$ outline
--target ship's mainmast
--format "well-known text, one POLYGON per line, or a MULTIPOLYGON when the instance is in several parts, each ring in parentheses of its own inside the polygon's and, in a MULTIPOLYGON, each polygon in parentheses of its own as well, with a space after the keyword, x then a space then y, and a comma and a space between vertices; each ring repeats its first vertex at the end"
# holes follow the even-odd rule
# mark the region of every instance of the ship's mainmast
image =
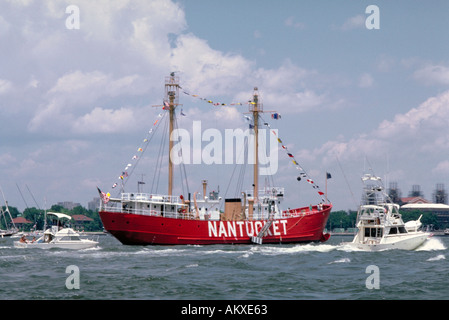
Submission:
POLYGON ((173 147, 173 142, 171 138, 174 126, 174 119, 176 106, 178 106, 179 92, 179 77, 176 77, 174 72, 172 72, 169 77, 166 77, 165 88, 165 98, 169 105, 169 151, 169 172, 168 191, 168 195, 172 197, 173 181, 173 172, 174 166, 171 157, 171 151, 173 147))
POLYGON ((254 179, 253 186, 254 190, 253 191, 255 202, 257 202, 258 194, 258 179, 259 175, 258 160, 258 126, 259 112, 263 112, 263 106, 259 103, 258 94, 258 87, 254 87, 253 102, 249 106, 249 111, 253 113, 254 135, 255 140, 254 149, 254 179))
POLYGON ((276 111, 263 111, 263 104, 259 100, 258 87, 254 87, 253 100, 249 105, 249 112, 253 115, 254 135, 254 140, 254 171, 253 186, 254 200, 256 204, 258 201, 259 191, 258 187, 259 169, 258 163, 259 157, 259 138, 258 134, 259 128, 259 113, 272 113, 276 111))

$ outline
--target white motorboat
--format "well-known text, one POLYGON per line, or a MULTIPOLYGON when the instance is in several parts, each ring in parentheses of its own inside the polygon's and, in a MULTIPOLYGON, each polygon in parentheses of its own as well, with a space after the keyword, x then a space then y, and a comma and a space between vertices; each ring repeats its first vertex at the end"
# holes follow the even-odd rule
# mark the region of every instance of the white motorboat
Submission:
POLYGON ((388 195, 384 193, 381 179, 370 174, 366 174, 362 179, 366 183, 375 183, 365 187, 364 198, 358 212, 356 225, 358 230, 352 242, 346 244, 362 250, 371 251, 376 251, 392 249, 414 250, 421 246, 432 234, 424 232, 419 228, 423 225, 420 221, 421 217, 415 221, 404 222, 399 211, 399 205, 392 203, 389 199, 388 195))
POLYGON ((34 248, 49 249, 53 248, 72 249, 85 249, 94 247, 98 245, 97 241, 86 239, 82 239, 79 234, 71 228, 64 228, 60 226, 59 220, 63 218, 71 219, 71 217, 65 214, 48 212, 48 214, 56 216, 58 220, 56 225, 46 230, 42 236, 36 240, 34 239, 31 241, 24 236, 18 241, 14 241, 14 247, 19 248, 34 248))

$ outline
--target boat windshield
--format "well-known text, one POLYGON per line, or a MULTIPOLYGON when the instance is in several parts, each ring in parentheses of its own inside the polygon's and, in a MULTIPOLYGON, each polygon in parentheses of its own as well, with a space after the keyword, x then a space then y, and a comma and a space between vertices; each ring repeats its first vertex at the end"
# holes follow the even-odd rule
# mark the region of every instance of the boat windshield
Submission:
POLYGON ((381 228, 371 228, 367 227, 366 229, 365 227, 365 237, 374 237, 372 238, 378 237, 382 237, 383 231, 383 229, 381 228))
POLYGON ((80 241, 80 237, 78 236, 64 236, 58 239, 60 241, 80 241))
POLYGON ((406 227, 400 226, 398 227, 391 227, 389 231, 389 234, 398 234, 407 233, 406 229, 404 228, 406 227))

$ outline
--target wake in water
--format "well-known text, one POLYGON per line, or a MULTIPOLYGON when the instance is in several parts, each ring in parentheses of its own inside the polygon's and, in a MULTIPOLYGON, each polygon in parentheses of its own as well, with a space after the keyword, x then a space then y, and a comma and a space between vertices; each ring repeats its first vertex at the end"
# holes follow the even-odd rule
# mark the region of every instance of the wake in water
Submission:
MULTIPOLYGON (((356 248, 350 245, 345 243, 339 244, 309 244, 301 245, 301 244, 290 247, 276 246, 253 246, 248 252, 254 253, 258 253, 268 255, 273 255, 292 254, 314 252, 330 252, 335 250, 347 252, 364 252, 364 250, 356 248)), ((447 248, 440 238, 431 237, 421 246, 414 251, 435 251, 444 250, 448 249, 447 248)), ((391 250, 398 250, 396 249, 388 249, 391 250)), ((342 262, 348 262, 347 260, 342 262)))
POLYGON ((445 255, 441 254, 439 255, 438 255, 435 257, 430 258, 425 261, 436 261, 443 260, 447 259, 445 257, 445 255))
POLYGON ((343 263, 347 263, 351 262, 351 259, 347 258, 343 258, 341 259, 340 259, 327 263, 330 264, 343 263))
POLYGON ((423 245, 416 249, 416 251, 432 251, 445 250, 447 249, 441 239, 434 237, 432 237, 428 239, 423 245))

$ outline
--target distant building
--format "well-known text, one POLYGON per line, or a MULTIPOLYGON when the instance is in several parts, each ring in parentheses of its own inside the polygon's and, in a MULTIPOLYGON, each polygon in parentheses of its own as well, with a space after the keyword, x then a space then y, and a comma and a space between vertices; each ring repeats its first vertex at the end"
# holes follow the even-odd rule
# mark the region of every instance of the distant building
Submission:
POLYGON ((88 210, 95 211, 99 209, 100 205, 100 199, 99 197, 95 197, 94 199, 93 197, 93 200, 88 202, 88 210))
POLYGON ((93 219, 88 217, 84 215, 72 215, 72 218, 74 222, 74 227, 76 230, 80 230, 84 229, 84 223, 94 221, 93 219))
POLYGON ((433 213, 437 216, 439 223, 446 225, 448 225, 449 223, 449 205, 444 204, 440 204, 425 202, 419 202, 415 203, 409 203, 402 206, 401 205, 401 210, 405 210, 409 211, 418 210, 424 212, 429 212, 433 213))
POLYGON ((448 195, 446 191, 445 192, 444 184, 440 183, 436 185, 436 189, 433 194, 434 202, 437 203, 447 204, 448 199, 448 195))
POLYGON ((80 203, 76 203, 69 201, 65 201, 63 202, 58 202, 57 205, 61 206, 66 209, 71 210, 72 210, 76 207, 81 206, 81 204, 80 203))
POLYGON ((400 198, 401 206, 401 210, 409 211, 413 211, 415 210, 423 212, 428 212, 432 213, 436 215, 439 223, 443 225, 449 226, 449 205, 445 204, 447 198, 447 194, 444 190, 444 185, 438 184, 435 191, 434 196, 435 203, 425 199, 418 185, 414 185, 412 192, 409 193, 409 197, 400 198))
POLYGON ((33 222, 28 220, 23 217, 17 217, 12 219, 14 223, 14 224, 18 229, 22 229, 24 228, 26 224, 32 224, 33 222))
POLYGON ((406 205, 407 204, 427 204, 431 203, 431 202, 427 200, 420 196, 410 196, 412 197, 407 197, 401 198, 401 200, 402 204, 406 205))

